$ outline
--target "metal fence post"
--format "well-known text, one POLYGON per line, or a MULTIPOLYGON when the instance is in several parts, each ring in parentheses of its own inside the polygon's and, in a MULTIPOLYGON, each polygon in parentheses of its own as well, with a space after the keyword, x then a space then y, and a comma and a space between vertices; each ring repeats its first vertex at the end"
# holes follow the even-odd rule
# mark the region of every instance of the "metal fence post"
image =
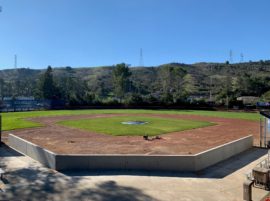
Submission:
POLYGON ((264 147, 267 147, 267 143, 266 141, 267 139, 266 140, 267 136, 268 129, 267 120, 268 120, 265 116, 264 118, 264 147))
POLYGON ((262 135, 263 129, 262 126, 263 128, 262 118, 260 115, 260 147, 262 147, 262 135))
POLYGON ((0 147, 2 143, 2 115, 0 113, 0 147))
POLYGON ((243 200, 248 201, 252 201, 252 186, 254 182, 250 180, 246 180, 243 185, 243 200))

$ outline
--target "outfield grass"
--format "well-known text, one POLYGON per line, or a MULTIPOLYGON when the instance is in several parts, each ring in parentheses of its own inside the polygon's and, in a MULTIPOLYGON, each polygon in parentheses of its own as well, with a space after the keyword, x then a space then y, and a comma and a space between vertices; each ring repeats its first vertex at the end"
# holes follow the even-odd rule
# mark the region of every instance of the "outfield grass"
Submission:
POLYGON ((116 114, 120 113, 133 114, 137 114, 141 113, 148 114, 180 114, 199 115, 206 116, 219 117, 239 119, 258 121, 259 119, 259 113, 231 112, 209 111, 183 110, 138 110, 140 109, 135 110, 127 109, 128 110, 120 109, 114 109, 108 110, 102 109, 104 110, 67 110, 45 111, 21 112, 2 113, 3 121, 3 130, 11 130, 23 128, 37 127, 42 125, 24 119, 28 118, 46 116, 57 116, 70 115, 93 114, 116 114))
POLYGON ((71 120, 63 121, 59 122, 59 124, 88 131, 92 131, 98 133, 107 134, 115 136, 141 136, 145 135, 152 136, 159 135, 172 132, 179 131, 187 130, 196 128, 210 126, 215 124, 209 122, 197 121, 172 119, 168 118, 146 117, 134 116, 124 116, 120 117, 101 118, 91 119, 71 120), (120 122, 126 122, 128 121, 144 121, 149 123, 142 125, 125 125, 120 122))

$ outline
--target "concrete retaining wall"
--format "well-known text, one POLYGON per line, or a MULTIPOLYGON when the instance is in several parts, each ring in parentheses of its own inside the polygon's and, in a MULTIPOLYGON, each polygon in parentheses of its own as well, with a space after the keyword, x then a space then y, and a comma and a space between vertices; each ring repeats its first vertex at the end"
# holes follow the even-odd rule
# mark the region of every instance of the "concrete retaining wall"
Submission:
POLYGON ((194 171, 193 166, 194 168, 194 157, 186 155, 180 156, 162 156, 140 155, 56 155, 56 170, 64 170, 83 169, 94 170, 98 169, 109 170, 145 170, 168 171, 194 171))
POLYGON ((55 163, 56 165, 55 158, 56 154, 52 152, 42 148, 37 145, 36 145, 17 136, 10 134, 9 133, 9 138, 8 138, 10 146, 21 153, 30 157, 39 162, 45 166, 54 169, 56 169, 55 163))
POLYGON ((108 170, 145 170, 168 171, 189 171, 191 172, 198 171, 215 164, 230 157, 240 153, 252 147, 253 143, 253 139, 252 135, 228 143, 194 155, 72 155, 56 154, 27 141, 17 136, 10 134, 9 137, 9 145, 20 152, 31 157, 46 166, 58 170, 108 170))
POLYGON ((199 154, 195 154, 194 157, 196 157, 195 164, 195 168, 194 166, 195 171, 201 170, 212 165, 229 158, 246 150, 252 147, 253 145, 253 136, 251 135, 225 144, 216 147, 200 153, 199 154))

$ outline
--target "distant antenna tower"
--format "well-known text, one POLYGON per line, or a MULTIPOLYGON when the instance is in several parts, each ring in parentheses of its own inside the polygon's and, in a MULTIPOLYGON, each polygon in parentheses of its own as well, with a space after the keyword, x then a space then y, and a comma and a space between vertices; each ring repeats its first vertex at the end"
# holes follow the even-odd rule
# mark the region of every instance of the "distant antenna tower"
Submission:
POLYGON ((244 61, 244 56, 242 52, 240 55, 240 62, 243 63, 244 61))
POLYGON ((233 63, 233 52, 234 51, 230 50, 229 55, 230 59, 230 63, 233 63))
POLYGON ((143 50, 144 49, 140 48, 140 57, 139 66, 143 67, 144 65, 143 54, 143 50))
POLYGON ((14 68, 17 69, 17 55, 15 53, 14 58, 14 68))

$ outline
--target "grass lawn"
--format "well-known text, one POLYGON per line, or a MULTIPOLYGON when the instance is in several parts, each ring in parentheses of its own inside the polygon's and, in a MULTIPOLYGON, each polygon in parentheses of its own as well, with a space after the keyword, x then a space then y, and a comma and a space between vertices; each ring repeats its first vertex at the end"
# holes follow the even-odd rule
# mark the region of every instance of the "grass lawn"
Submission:
POLYGON ((117 136, 125 136, 123 135, 132 136, 141 136, 145 135, 152 136, 163 134, 176 131, 180 131, 202 127, 210 126, 215 124, 208 122, 196 121, 186 120, 182 120, 166 118, 147 117, 133 116, 124 116, 120 117, 100 118, 93 119, 89 119, 73 120, 63 121, 59 122, 59 124, 88 131, 92 131, 98 133, 107 134, 117 136), (126 122, 128 121, 144 121, 149 123, 142 125, 125 125, 120 122, 126 122))
POLYGON ((40 124, 36 123, 26 120, 26 118, 38 117, 45 116, 58 116, 69 115, 92 114, 115 114, 119 113, 134 114, 144 113, 145 114, 182 114, 197 115, 217 117, 231 118, 238 119, 242 119, 255 121, 259 121, 259 113, 231 112, 209 111, 185 110, 142 110, 138 109, 134 110, 130 109, 111 109, 109 110, 103 109, 101 110, 67 110, 45 111, 21 112, 2 113, 3 120, 3 130, 11 130, 23 128, 27 128, 41 126, 40 124))

